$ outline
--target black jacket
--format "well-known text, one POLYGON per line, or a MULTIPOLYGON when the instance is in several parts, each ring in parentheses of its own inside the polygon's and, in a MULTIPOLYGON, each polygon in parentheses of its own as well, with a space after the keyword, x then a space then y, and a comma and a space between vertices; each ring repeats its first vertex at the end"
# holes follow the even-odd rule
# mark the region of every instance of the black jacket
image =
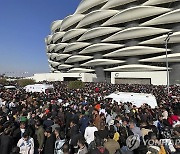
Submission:
POLYGON ((11 136, 3 135, 5 134, 1 135, 0 140, 0 154, 10 154, 11 150, 12 150, 12 146, 13 138, 11 136))
POLYGON ((54 152, 55 140, 56 140, 54 135, 52 134, 51 136, 47 138, 45 143, 44 150, 44 154, 54 154, 54 152))

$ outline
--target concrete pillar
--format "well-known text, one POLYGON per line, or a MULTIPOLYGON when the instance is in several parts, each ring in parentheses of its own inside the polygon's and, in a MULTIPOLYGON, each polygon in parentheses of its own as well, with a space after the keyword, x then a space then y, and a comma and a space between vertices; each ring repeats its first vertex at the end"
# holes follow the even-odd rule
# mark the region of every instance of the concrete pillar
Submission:
POLYGON ((79 68, 80 66, 80 64, 78 63, 74 63, 74 68, 79 68))
MULTIPOLYGON (((170 84, 179 84, 180 82, 180 63, 170 63, 169 65, 172 70, 170 70, 170 84)), ((170 53, 180 53, 180 44, 172 44, 172 52, 170 53)), ((178 23, 174 26, 173 30, 176 32, 180 31, 180 24, 178 23)), ((180 2, 178 2, 176 6, 178 6, 176 7, 180 6, 180 2)))
MULTIPOLYGON (((95 72, 97 76, 97 82, 105 82, 105 77, 106 79, 104 70, 103 66, 98 66, 96 67, 95 68, 95 72)), ((93 54, 94 59, 102 59, 103 57, 101 52, 97 53, 99 52, 95 53, 94 52, 94 56, 93 54)), ((93 40, 93 43, 98 43, 102 40, 101 39, 97 38, 93 40)))
POLYGON ((170 71, 170 84, 180 84, 180 63, 173 63, 170 67, 173 69, 171 70, 170 71))
POLYGON ((173 7, 174 11, 176 9, 180 9, 180 2, 178 0, 177 2, 173 2, 172 6, 173 5, 174 5, 173 7))
POLYGON ((97 76, 97 82, 105 82, 105 75, 104 68, 101 66, 97 66, 99 67, 95 67, 95 72, 97 76))
POLYGON ((139 64, 139 58, 137 57, 128 57, 130 58, 127 58, 126 62, 127 60, 127 64, 139 64))

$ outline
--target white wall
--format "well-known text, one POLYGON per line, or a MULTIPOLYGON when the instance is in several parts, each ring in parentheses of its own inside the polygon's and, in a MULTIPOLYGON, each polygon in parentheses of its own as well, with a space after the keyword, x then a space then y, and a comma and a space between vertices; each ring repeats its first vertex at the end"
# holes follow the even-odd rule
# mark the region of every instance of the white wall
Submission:
POLYGON ((92 79, 97 77, 96 76, 95 74, 85 73, 43 73, 39 74, 34 74, 34 76, 28 78, 32 78, 33 79, 37 82, 44 81, 44 80, 49 81, 63 81, 64 79, 64 77, 72 77, 79 78, 84 82, 91 82, 94 80, 92 79))
POLYGON ((156 71, 152 72, 111 72, 111 83, 114 84, 115 84, 115 79, 118 78, 151 78, 151 84, 156 85, 166 85, 167 83, 167 76, 166 71, 156 71))

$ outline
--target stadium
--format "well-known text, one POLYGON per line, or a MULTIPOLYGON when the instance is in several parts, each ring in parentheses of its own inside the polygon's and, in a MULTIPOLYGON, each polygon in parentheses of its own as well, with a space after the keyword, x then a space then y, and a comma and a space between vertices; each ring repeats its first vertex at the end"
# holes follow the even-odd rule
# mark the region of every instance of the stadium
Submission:
MULTIPOLYGON (((151 84, 152 80, 163 80, 166 76, 166 71, 168 67, 170 78, 170 84, 175 84, 180 83, 179 77, 180 75, 180 30, 180 0, 83 0, 76 9, 75 13, 66 17, 62 20, 54 21, 51 26, 51 34, 45 38, 46 48, 50 68, 52 73, 58 72, 65 73, 87 73, 96 74, 98 82, 112 80, 112 77, 117 78, 115 83, 147 83, 151 84), (136 82, 132 82, 135 78, 136 82), (125 74, 124 77, 120 75, 125 74)), ((167 78, 164 83, 168 80, 167 78)))

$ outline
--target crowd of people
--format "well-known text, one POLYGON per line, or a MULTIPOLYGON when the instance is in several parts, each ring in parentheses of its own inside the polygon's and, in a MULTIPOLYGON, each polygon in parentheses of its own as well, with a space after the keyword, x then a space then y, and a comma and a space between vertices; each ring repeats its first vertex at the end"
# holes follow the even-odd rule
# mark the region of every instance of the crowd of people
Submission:
POLYGON ((68 82, 54 82, 54 91, 50 93, 28 93, 21 89, 14 90, 0 89, 0 154, 126 154, 157 154, 180 153, 180 86, 174 85, 170 87, 170 93, 168 96, 166 86, 140 85, 125 85, 102 83, 85 83, 85 87, 81 89, 68 89, 68 82), (116 102, 109 99, 104 99, 104 97, 116 91, 124 92, 151 93, 157 98, 158 105, 155 109, 144 103, 141 107, 137 107, 130 102, 116 102))

